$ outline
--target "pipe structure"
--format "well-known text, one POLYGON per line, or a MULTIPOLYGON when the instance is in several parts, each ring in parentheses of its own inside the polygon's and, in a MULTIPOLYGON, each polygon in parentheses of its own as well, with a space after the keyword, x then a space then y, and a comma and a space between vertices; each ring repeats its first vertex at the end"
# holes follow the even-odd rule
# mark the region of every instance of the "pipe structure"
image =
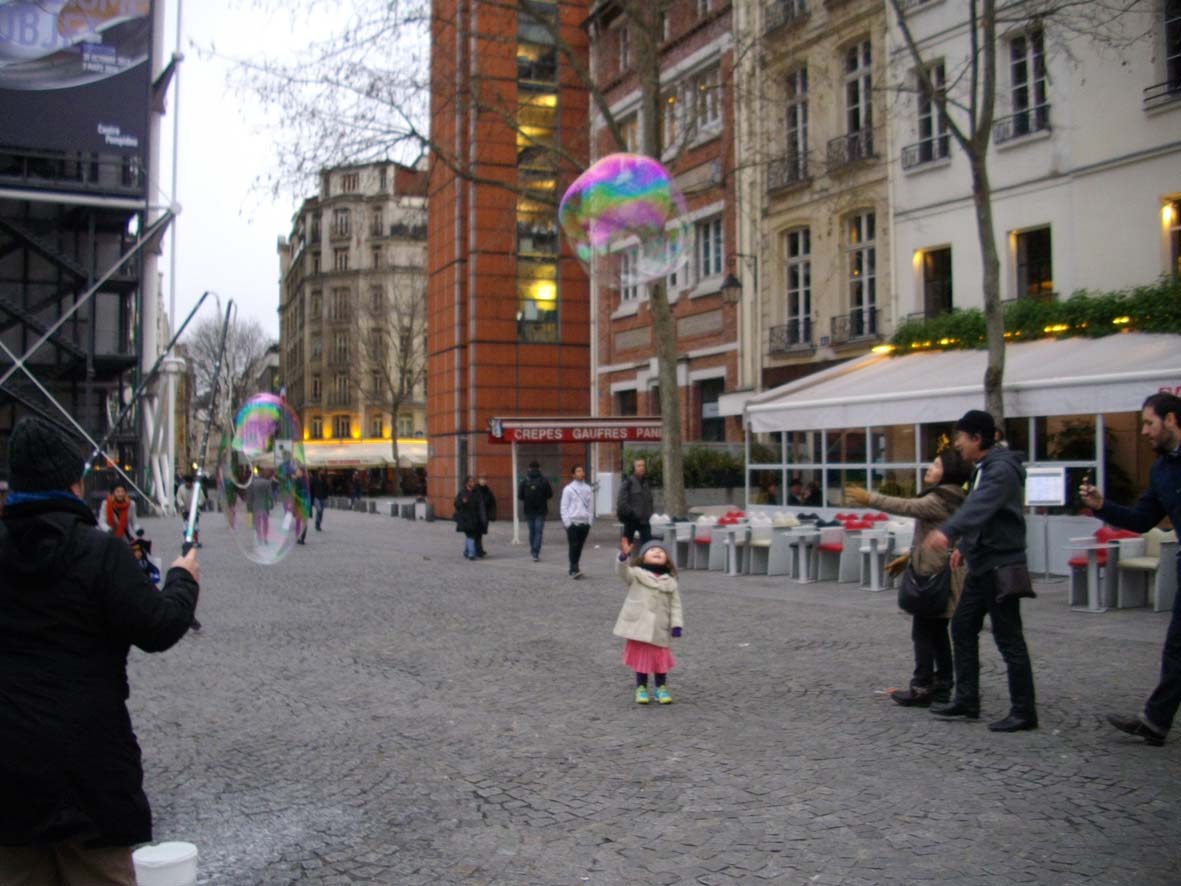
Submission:
POLYGON ((206 423, 201 446, 198 456, 198 465, 194 486, 195 490, 189 505, 189 514, 186 520, 182 555, 192 548, 200 496, 197 490, 200 490, 202 481, 206 478, 205 461, 214 415, 215 415, 221 368, 225 352, 227 335, 232 317, 235 311, 235 305, 232 299, 227 303, 217 359, 213 376, 213 383, 206 423))

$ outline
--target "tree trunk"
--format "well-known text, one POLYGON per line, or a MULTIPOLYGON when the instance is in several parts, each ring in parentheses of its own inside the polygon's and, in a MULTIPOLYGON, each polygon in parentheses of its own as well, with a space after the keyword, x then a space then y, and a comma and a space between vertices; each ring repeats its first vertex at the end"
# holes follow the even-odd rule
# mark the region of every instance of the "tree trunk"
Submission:
POLYGON ((982 259, 983 301, 988 350, 988 362, 984 377, 985 408, 993 417, 998 427, 1004 427, 1003 385, 1005 362, 1005 348, 1003 314, 1000 296, 1000 268, 991 208, 991 190, 987 169, 985 151, 981 150, 979 154, 969 157, 972 171, 973 194, 982 259))

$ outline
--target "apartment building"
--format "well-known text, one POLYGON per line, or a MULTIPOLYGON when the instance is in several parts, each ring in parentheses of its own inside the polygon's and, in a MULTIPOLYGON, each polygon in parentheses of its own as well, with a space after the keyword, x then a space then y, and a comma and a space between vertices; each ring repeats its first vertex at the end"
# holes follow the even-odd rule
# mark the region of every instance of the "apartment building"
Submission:
POLYGON ((391 162, 329 168, 321 173, 319 194, 304 201, 294 217, 290 236, 279 239, 281 376, 288 402, 301 418, 307 442, 364 443, 348 450, 354 457, 336 457, 333 466, 363 468, 385 465, 391 451, 390 440, 425 436, 425 389, 421 369, 425 339, 426 171, 391 162), (393 404, 400 372, 415 381, 395 412, 393 404))
MULTIPOLYGON (((752 256, 738 256, 735 247, 733 43, 730 0, 663 0, 653 6, 660 74, 659 116, 664 161, 687 202, 689 233, 688 261, 663 279, 671 306, 678 353, 677 378, 684 440, 721 442, 741 440, 741 426, 718 415, 718 397, 739 387, 739 321, 743 291, 734 275, 752 256)), ((660 411, 657 361, 648 285, 622 285, 622 278, 635 260, 635 245, 623 243, 614 266, 595 279, 592 369, 597 415, 658 415, 660 411)), ((641 21, 636 0, 605 0, 594 5, 588 20, 593 78, 623 136, 623 147, 611 137, 608 117, 594 108, 589 119, 596 158, 622 149, 638 152, 643 129, 641 84, 637 67, 641 21)))

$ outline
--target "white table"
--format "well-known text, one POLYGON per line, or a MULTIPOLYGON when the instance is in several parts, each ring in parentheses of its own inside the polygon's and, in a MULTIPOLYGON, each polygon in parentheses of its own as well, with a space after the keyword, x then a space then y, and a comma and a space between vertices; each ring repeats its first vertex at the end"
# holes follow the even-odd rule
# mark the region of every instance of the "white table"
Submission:
POLYGON ((1066 550, 1085 552, 1087 559, 1085 570, 1086 580, 1086 605, 1081 605, 1072 575, 1071 589, 1069 601, 1073 610, 1099 614, 1107 611, 1107 601, 1114 601, 1118 576, 1118 542, 1099 541, 1091 537, 1071 538, 1066 550), (1099 573, 1099 554, 1103 551, 1107 552, 1104 578, 1101 589, 1099 573))
POLYGON ((789 543, 795 552, 793 559, 798 568, 794 572, 792 580, 798 583, 812 583, 817 581, 818 561, 818 545, 820 537, 820 530, 813 528, 807 529, 796 529, 788 534, 789 543))

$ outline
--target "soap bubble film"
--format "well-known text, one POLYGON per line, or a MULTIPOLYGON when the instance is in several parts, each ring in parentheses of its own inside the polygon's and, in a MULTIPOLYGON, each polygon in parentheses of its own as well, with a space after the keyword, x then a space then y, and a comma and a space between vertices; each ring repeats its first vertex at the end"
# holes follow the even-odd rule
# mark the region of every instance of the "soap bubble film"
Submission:
POLYGON ((299 419, 281 398, 271 394, 259 394, 250 398, 236 414, 231 434, 224 436, 219 455, 218 480, 225 515, 236 543, 248 559, 267 566, 276 563, 288 554, 306 526, 310 510, 310 498, 299 419))
POLYGON ((575 180, 565 193, 559 207, 559 222, 579 260, 590 271, 598 272, 600 283, 613 286, 634 286, 668 276, 687 262, 689 245, 685 201, 667 169, 652 157, 618 152, 600 159, 575 180))

